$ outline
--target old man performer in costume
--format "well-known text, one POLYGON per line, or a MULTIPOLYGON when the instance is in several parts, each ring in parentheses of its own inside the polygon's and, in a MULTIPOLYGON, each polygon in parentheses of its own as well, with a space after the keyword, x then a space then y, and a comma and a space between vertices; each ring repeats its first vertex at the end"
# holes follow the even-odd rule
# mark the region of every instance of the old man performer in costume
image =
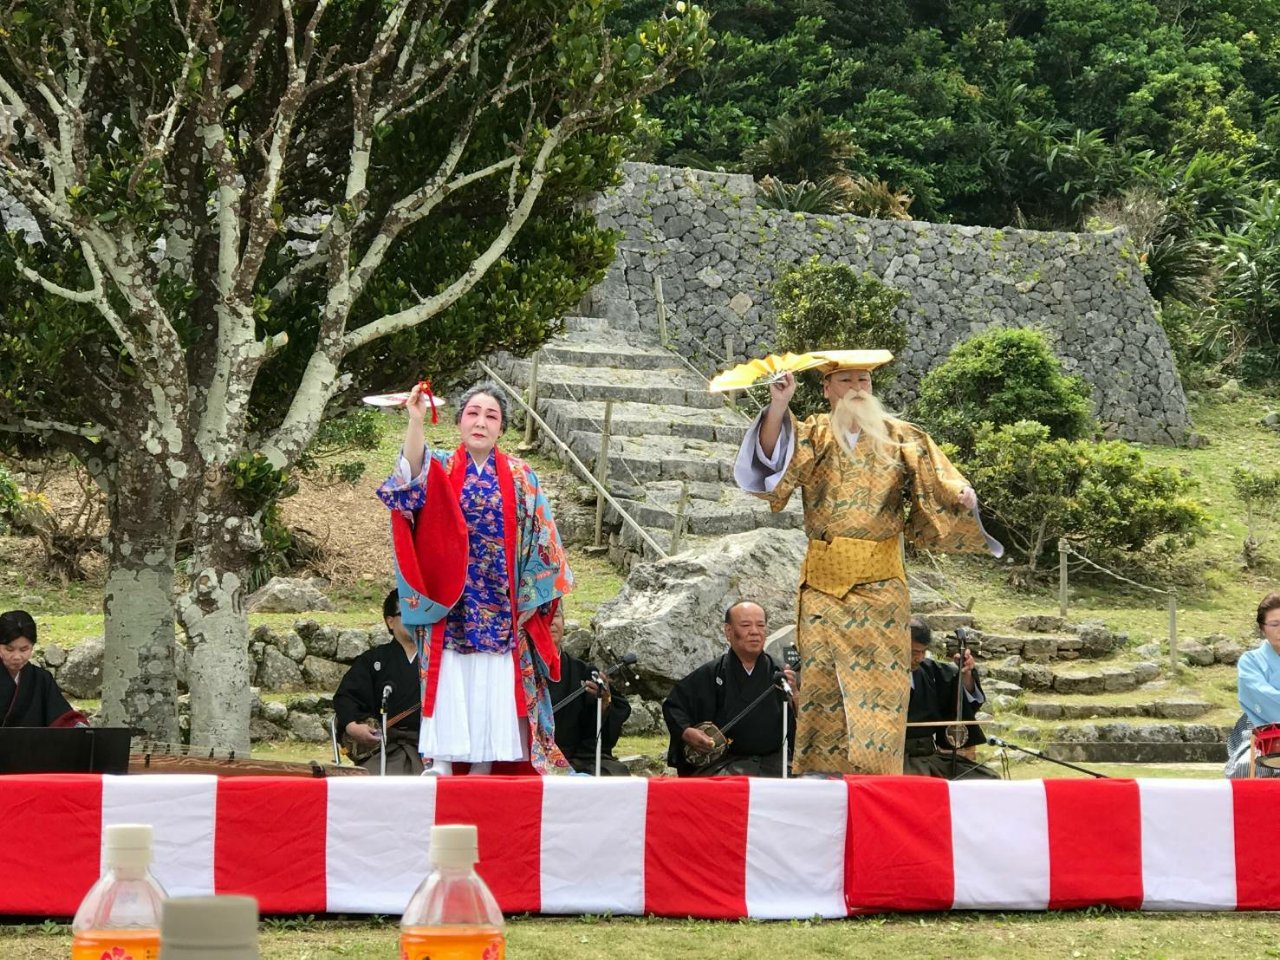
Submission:
POLYGON ((422 388, 413 389, 406 404, 409 418, 399 467, 377 492, 392 513, 392 534, 403 623, 417 637, 423 701, 419 750, 432 761, 429 772, 449 774, 455 761, 470 763, 470 773, 488 773, 494 761, 529 761, 540 774, 569 769, 554 740, 548 681, 559 677, 559 658, 549 627, 557 603, 573 584, 549 505, 530 466, 503 453, 496 444, 508 420, 505 399, 493 384, 480 384, 465 392, 456 411, 462 441, 454 452, 426 450, 423 421, 430 403, 422 388))
POLYGON ((832 351, 819 369, 831 411, 798 422, 788 409, 796 384, 794 373, 783 373, 772 383, 770 403, 744 439, 734 473, 739 485, 781 511, 797 487, 801 489, 809 547, 801 572, 796 639, 802 660, 794 767, 796 772, 902 774, 906 715, 910 690, 909 599, 899 534, 921 547, 960 552, 1003 551, 999 544, 986 537, 976 514, 976 494, 923 429, 887 416, 871 392, 871 370, 893 359, 887 351, 832 351))

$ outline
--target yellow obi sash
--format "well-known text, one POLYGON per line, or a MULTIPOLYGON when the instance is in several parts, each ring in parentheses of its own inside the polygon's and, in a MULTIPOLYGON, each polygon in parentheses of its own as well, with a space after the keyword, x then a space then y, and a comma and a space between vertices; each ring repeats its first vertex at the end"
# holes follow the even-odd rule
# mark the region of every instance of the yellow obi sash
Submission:
POLYGON ((807 553, 801 571, 801 582, 836 598, 841 598, 856 585, 898 578, 907 581, 898 538, 878 541, 839 537, 832 541, 810 540, 807 553))

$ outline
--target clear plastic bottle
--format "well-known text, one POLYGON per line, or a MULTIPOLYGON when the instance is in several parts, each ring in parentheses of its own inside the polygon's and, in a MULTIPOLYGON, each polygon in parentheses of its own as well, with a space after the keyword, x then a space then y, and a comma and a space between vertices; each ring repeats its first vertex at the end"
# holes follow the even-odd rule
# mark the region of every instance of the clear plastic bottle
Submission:
POLYGON ((72 925, 73 936, 71 960, 157 960, 159 954, 161 904, 167 894, 149 871, 152 858, 152 829, 151 825, 123 824, 107 826, 104 831, 103 846, 104 873, 89 891, 76 912, 72 925))
POLYGON ((257 929, 258 903, 252 896, 223 896, 167 899, 162 907, 160 960, 259 960, 257 929))
POLYGON ((502 913, 493 895, 474 869, 478 856, 477 831, 475 825, 444 825, 431 828, 430 857, 433 870, 410 898, 401 920, 401 960, 503 960, 505 953, 502 913))

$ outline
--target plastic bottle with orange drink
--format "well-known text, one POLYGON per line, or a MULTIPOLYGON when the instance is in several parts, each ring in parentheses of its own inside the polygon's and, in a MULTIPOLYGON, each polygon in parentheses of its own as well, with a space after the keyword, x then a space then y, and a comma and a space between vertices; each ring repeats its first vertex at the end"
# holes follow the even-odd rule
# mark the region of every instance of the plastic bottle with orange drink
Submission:
POLYGON ((71 960, 157 960, 159 954, 161 904, 167 895, 149 870, 152 858, 152 826, 137 824, 108 825, 104 830, 103 845, 104 873, 85 896, 73 919, 71 960))
POLYGON ((401 960, 505 960, 505 947, 502 913, 493 895, 475 870, 478 854, 477 831, 475 825, 439 825, 431 829, 430 858, 433 869, 411 897, 401 920, 401 960))

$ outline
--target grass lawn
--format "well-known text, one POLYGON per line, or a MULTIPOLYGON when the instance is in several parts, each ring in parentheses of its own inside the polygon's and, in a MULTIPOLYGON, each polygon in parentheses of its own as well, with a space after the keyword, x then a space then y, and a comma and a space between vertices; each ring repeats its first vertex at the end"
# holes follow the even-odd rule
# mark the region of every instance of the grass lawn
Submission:
MULTIPOLYGON (((919 960, 1010 960, 1031 957, 1112 960, 1248 960, 1280 956, 1274 943, 1275 918, 1267 914, 1135 914, 1105 911, 1038 914, 998 914, 880 915, 834 921, 728 922, 634 918, 553 920, 517 918, 507 924, 508 957, 526 960, 613 960, 618 957, 636 960, 733 960, 737 958, 856 958, 907 957, 919 960)), ((259 927, 262 960, 382 960, 396 956, 398 931, 393 920, 322 921, 267 919, 259 927)), ((60 960, 69 954, 70 936, 65 927, 51 925, 2 928, 6 960, 60 960)))

